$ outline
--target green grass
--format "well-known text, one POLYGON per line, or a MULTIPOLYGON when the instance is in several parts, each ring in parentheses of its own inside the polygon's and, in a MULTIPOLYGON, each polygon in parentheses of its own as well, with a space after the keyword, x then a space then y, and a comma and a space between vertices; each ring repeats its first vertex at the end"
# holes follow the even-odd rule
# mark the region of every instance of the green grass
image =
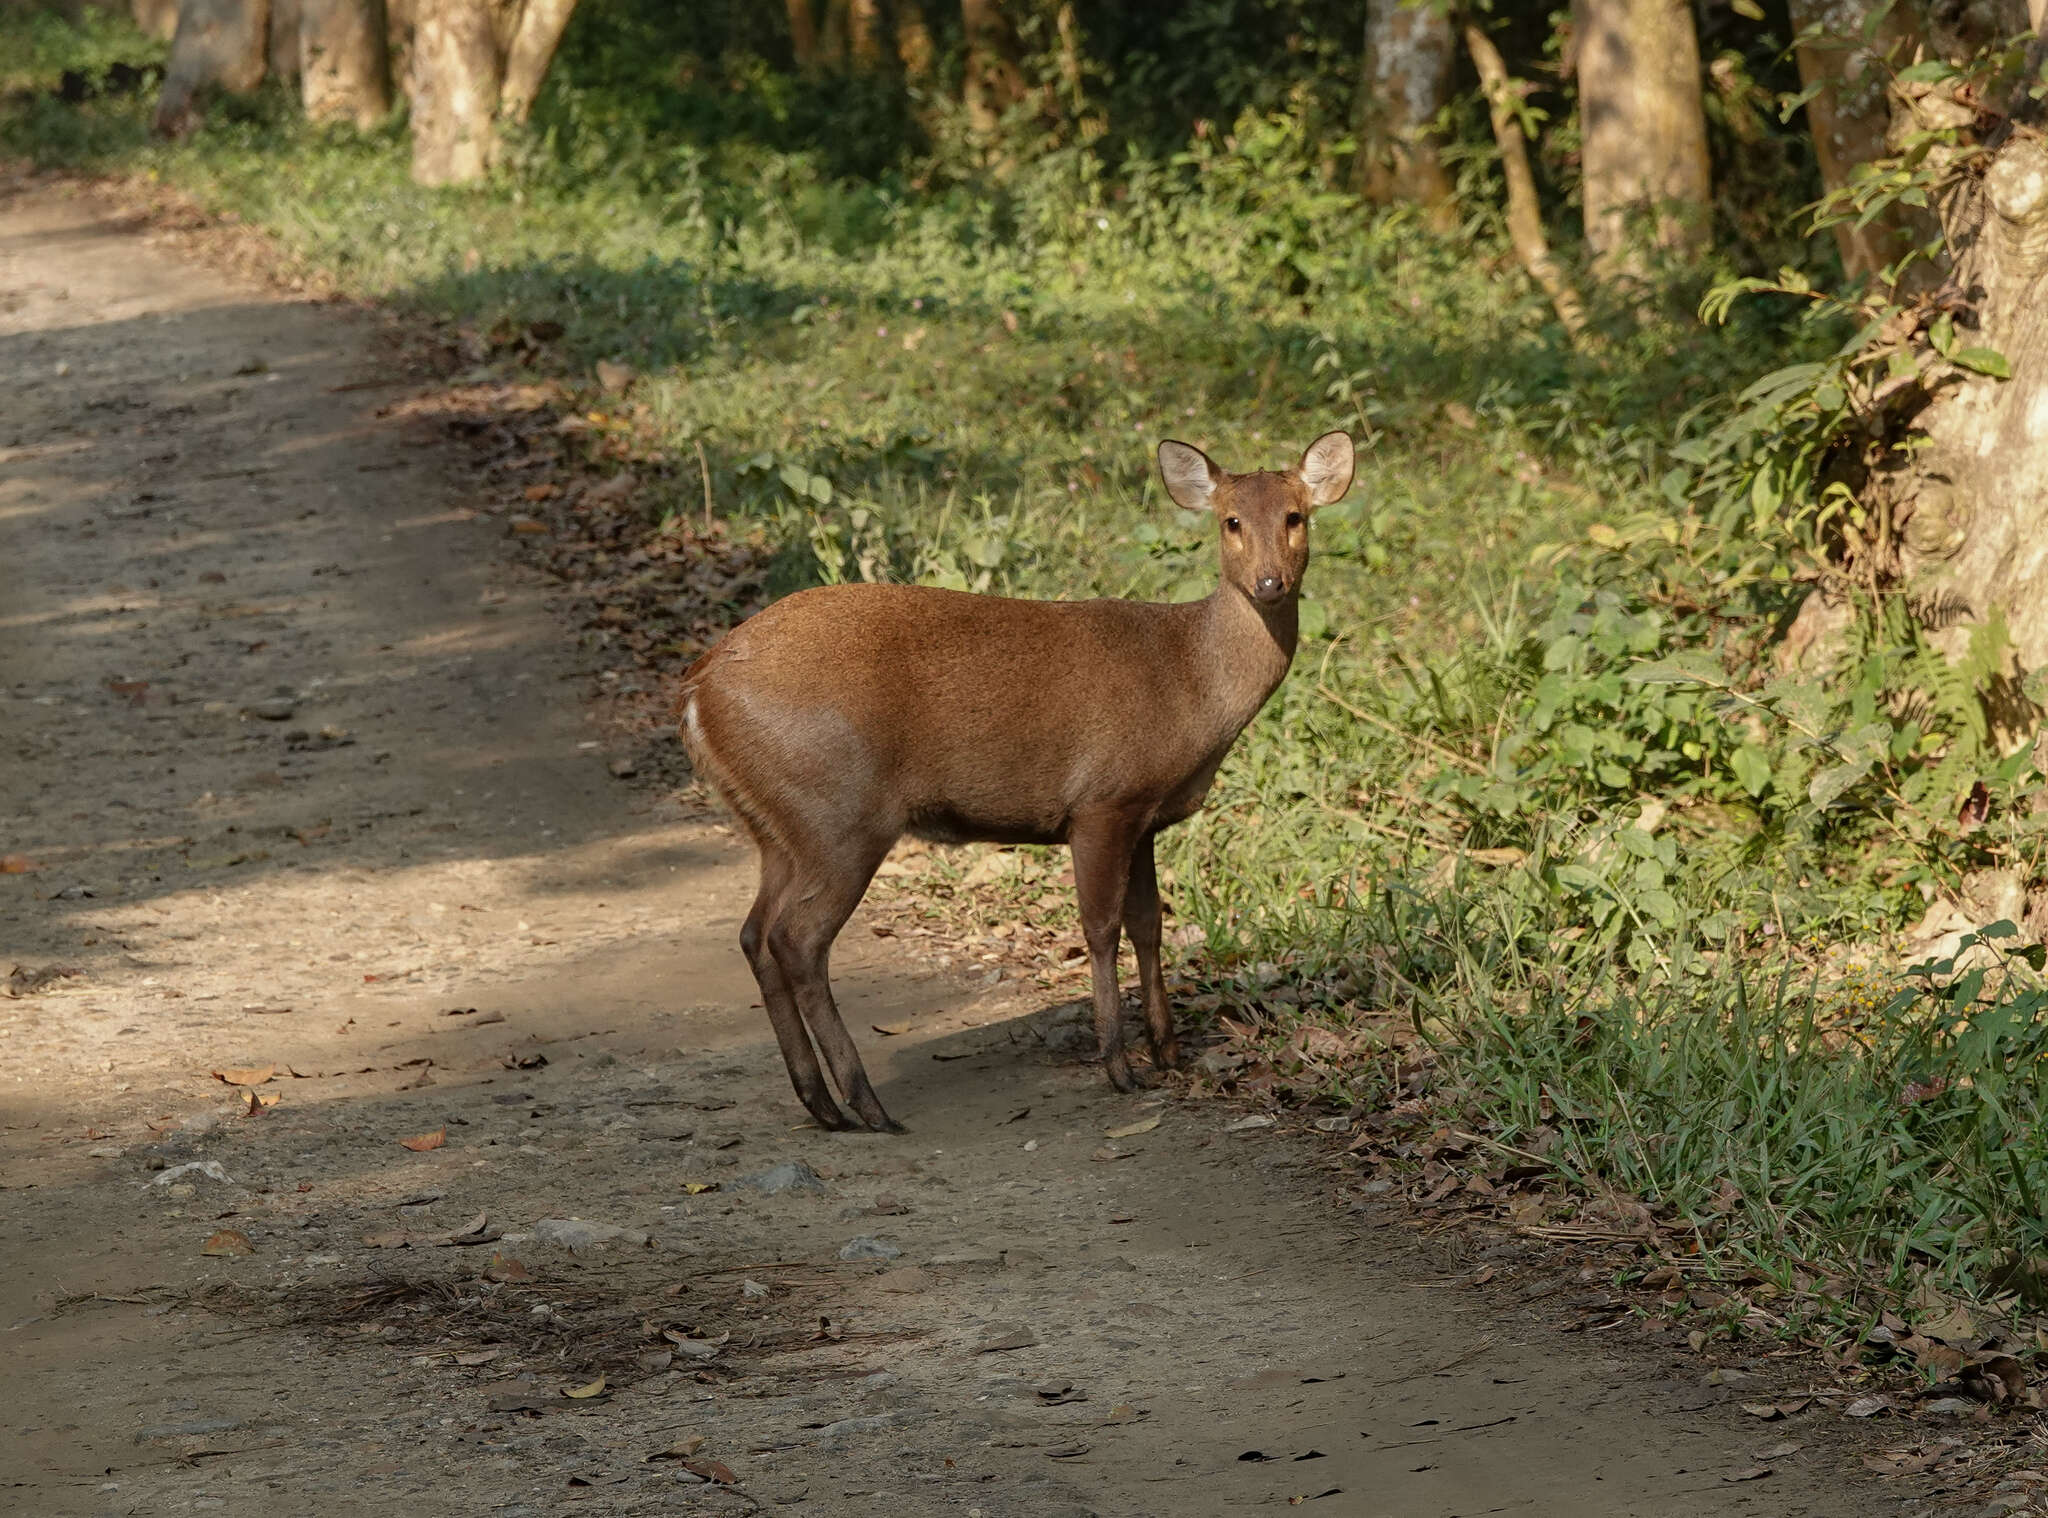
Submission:
MULTIPOLYGON (((695 511, 701 445, 720 508, 782 544, 778 587, 863 572, 1023 595, 1189 597, 1213 583, 1213 528, 1166 503, 1151 462, 1157 440, 1182 436, 1236 469, 1286 464, 1318 432, 1344 425, 1368 445, 1351 499, 1318 515, 1303 644, 1292 678, 1241 741, 1206 810, 1164 849, 1181 915, 1201 924, 1230 1003, 1279 1040, 1306 1018, 1349 1032, 1400 1014, 1439 1048, 1439 1102, 1510 1146, 1537 1143, 1565 1188, 1626 1187, 1693 1229, 1710 1259, 1988 1293, 2037 1248, 2038 1210, 2013 1205, 2048 1186, 2030 1117, 2041 1092, 2032 1053, 1984 1052, 1967 1030, 2026 1002, 2025 971, 1957 999, 1900 1001, 1874 1031, 1853 1017, 1807 946, 1883 933, 1919 910, 1918 885, 1968 862, 1942 839, 1905 858, 1887 843, 1882 800, 1813 808, 1808 783, 1847 739, 1801 737, 1800 711, 1835 733, 1898 706, 1882 683, 1822 690, 1768 685, 1768 642, 1801 593, 1780 557, 1702 529, 1671 449, 1755 374, 1835 340, 1754 316, 1726 327, 1607 311, 1598 348, 1575 353, 1484 218, 1450 238, 1326 189, 1321 146, 1286 116, 1245 117, 1228 148, 1207 137, 1172 164, 1133 159, 1114 176, 1073 148, 1028 157, 1001 186, 922 188, 906 173, 835 179, 818 151, 619 129, 613 96, 554 89, 505 177, 478 191, 428 192, 408 183, 402 132, 309 131, 276 95, 225 108, 187 145, 151 143, 144 99, 64 106, 39 95, 69 55, 48 27, 9 54, 0 147, 56 166, 154 176, 255 225, 350 292, 466 328, 510 370, 517 335, 553 323, 538 363, 577 378, 608 357, 641 369, 631 424, 656 444, 651 513, 695 511), (1705 658, 1766 704, 1735 708, 1710 682, 1640 683, 1639 665, 1705 658), (1316 990, 1301 1005, 1263 995, 1262 962, 1316 990), (1468 848, 1501 850, 1490 867, 1455 864, 1468 848)), ((1369 1055, 1296 1094, 1343 1104, 1385 1090, 1384 1061, 1369 1055)), ((2003 798, 2040 782, 2024 760, 1993 777, 2003 798)), ((102 29, 76 44, 102 63, 119 52, 102 29)))

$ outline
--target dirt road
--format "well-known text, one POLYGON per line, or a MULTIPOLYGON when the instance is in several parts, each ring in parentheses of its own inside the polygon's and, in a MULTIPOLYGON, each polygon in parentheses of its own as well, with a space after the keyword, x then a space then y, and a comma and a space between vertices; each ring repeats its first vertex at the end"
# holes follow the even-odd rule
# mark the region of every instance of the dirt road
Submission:
POLYGON ((400 393, 375 325, 358 313, 283 299, 189 263, 103 203, 50 186, 0 182, 0 846, 0 963, 17 995, 0 1001, 0 1353, 9 1404, 0 1437, 0 1507, 18 1513, 742 1513, 1215 1515, 1292 1502, 1332 1515, 1850 1514, 1897 1509, 1815 1430, 1745 1420, 1700 1364, 1630 1347, 1627 1314, 1599 1333, 1559 1306, 1602 1289, 1502 1257, 1486 1289, 1403 1220, 1338 1207, 1315 1146, 1217 1106, 1115 1096, 1094 1070, 1045 1053, 1041 1000, 933 975, 855 921, 837 966, 851 1023, 911 1026, 862 1041, 904 1139, 821 1134, 800 1119, 733 940, 752 866, 723 830, 609 774, 607 740, 580 709, 573 641, 470 500, 461 457, 377 413, 400 393))

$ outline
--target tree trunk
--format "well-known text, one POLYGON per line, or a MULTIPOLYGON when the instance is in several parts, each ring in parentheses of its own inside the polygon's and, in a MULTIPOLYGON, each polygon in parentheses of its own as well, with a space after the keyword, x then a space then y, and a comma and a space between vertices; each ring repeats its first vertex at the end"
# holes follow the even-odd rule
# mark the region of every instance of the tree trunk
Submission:
POLYGON ((1946 209, 1956 288, 1975 295, 1975 331, 1958 324, 1958 346, 1989 347, 2004 355, 2013 377, 2005 381, 1962 371, 1938 389, 1918 420, 1927 440, 1912 461, 1916 487, 1902 528, 1901 563, 1916 606, 1943 639, 1966 639, 1968 626, 2002 612, 2020 665, 2027 670, 2048 667, 2048 303, 2039 294, 2048 275, 2048 143, 2030 132, 2008 138, 1979 184, 1968 188, 1946 209))
POLYGON ((391 107, 387 51, 387 20, 381 0, 301 0, 300 35, 300 66, 304 112, 312 121, 347 121, 365 131, 383 119, 391 107))
POLYGON ((1025 86, 1018 64, 1018 41, 999 0, 963 0, 961 6, 966 42, 965 74, 962 93, 971 127, 984 134, 993 133, 1004 113, 1024 98, 1025 86))
POLYGON ((844 69, 847 62, 850 27, 848 0, 826 0, 817 44, 816 59, 820 67, 836 71, 844 69))
POLYGON ((932 36, 918 0, 894 0, 893 15, 896 54, 906 80, 914 86, 930 82, 937 51, 932 36))
POLYGON ((526 0, 508 47, 499 109, 502 116, 516 123, 526 122, 576 5, 576 0, 526 0))
POLYGON ((879 72, 885 67, 890 52, 886 38, 879 0, 847 0, 848 54, 854 71, 871 74, 879 72))
POLYGON ((1578 341, 1586 322, 1583 305, 1550 253, 1520 120, 1512 105, 1514 85, 1493 42, 1475 22, 1465 21, 1463 36, 1489 104, 1491 123, 1501 158, 1506 190, 1506 217, 1512 243, 1526 270, 1549 298, 1569 338, 1578 341))
POLYGON ((178 0, 133 0, 131 12, 135 24, 146 34, 168 43, 174 39, 178 22, 179 7, 178 0))
POLYGON ((270 0, 267 34, 267 63, 269 76, 284 80, 295 80, 300 77, 301 67, 300 52, 301 0, 270 0))
POLYGON ((1375 204, 1411 203, 1431 208, 1439 226, 1455 224, 1454 190, 1440 158, 1440 144, 1429 127, 1451 98, 1456 44, 1449 12, 1428 4, 1405 6, 1398 0, 1368 0, 1356 120, 1359 147, 1354 170, 1358 191, 1375 204))
POLYGON ((808 72, 817 66, 819 46, 813 0, 786 0, 787 11, 792 45, 793 60, 799 70, 808 72))
POLYGON ((160 136, 185 137, 199 125, 198 91, 211 86, 238 93, 253 90, 265 74, 268 0, 184 0, 180 10, 153 127, 160 136))
MULTIPOLYGON (((1794 34, 1819 33, 1796 49, 1802 86, 1818 90, 1804 106, 1824 187, 1831 191, 1848 183, 1857 168, 1887 154, 1887 138, 1902 107, 1890 87, 1890 70, 1908 64, 1925 39, 1921 17, 1912 0, 1901 0, 1876 17, 1874 31, 1865 36, 1878 7, 1869 0, 1792 0, 1790 13, 1794 34)), ((1840 222, 1832 229, 1846 274, 1853 278, 1876 274, 1912 246, 1931 238, 1940 228, 1932 214, 1900 205, 1862 226, 1840 222)))
POLYGON ((488 0, 417 0, 413 8, 414 33, 408 77, 413 143, 413 180, 431 186, 471 182, 484 176, 494 156, 496 112, 500 95, 501 63, 488 0))
POLYGON ((1641 276, 1648 271, 1641 254, 1645 244, 1688 259, 1699 256, 1709 244, 1710 178, 1697 36, 1689 0, 1577 0, 1574 9, 1581 122, 1584 223, 1596 270, 1603 278, 1641 276))

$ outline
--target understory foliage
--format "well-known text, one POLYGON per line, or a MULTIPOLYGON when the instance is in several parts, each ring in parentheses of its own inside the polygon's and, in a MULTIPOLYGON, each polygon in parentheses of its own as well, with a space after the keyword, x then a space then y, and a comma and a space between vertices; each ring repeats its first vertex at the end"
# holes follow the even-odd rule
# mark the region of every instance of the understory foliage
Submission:
MULTIPOLYGON (((1262 1059, 1219 1079, 1347 1109, 1414 1095, 1389 1026, 1436 1050, 1424 1093, 1585 1195, 1619 1186, 1679 1219, 1705 1258, 1997 1293, 2043 1252, 2039 954, 1970 905, 1986 880, 2039 881, 2044 765, 1997 715, 2042 694, 2012 685, 1999 627, 1938 649, 1888 579, 1882 503, 1868 489, 1890 381, 1949 365, 1998 372, 1940 311, 1887 291, 1840 296, 1793 165, 1747 204, 1701 321, 1699 270, 1593 317, 1598 341, 1573 346, 1503 240, 1482 109, 1460 105, 1451 155, 1471 212, 1451 233, 1402 208, 1370 214, 1344 186, 1344 115, 1326 85, 1342 16, 1295 6, 1290 76, 1167 66, 1187 48, 1225 54, 1246 4, 1177 7, 1170 49, 1088 85, 1077 108, 1017 121, 1000 154, 970 142, 940 103, 913 116, 852 80, 802 81, 732 28, 679 47, 653 7, 585 5, 507 172, 484 189, 436 194, 408 182, 400 134, 308 129, 282 101, 225 112, 185 145, 150 144, 138 96, 57 99, 57 74, 155 56, 133 37, 41 30, 0 85, 0 147, 54 164, 156 177, 262 230, 347 290, 437 319, 477 372, 569 374, 587 386, 569 436, 638 516, 637 587, 658 600, 681 553, 648 549, 714 511, 769 567, 695 631, 654 643, 611 625, 584 635, 672 672, 762 596, 821 581, 900 579, 1003 594, 1193 598, 1213 585, 1214 525, 1178 514, 1156 483, 1152 447, 1179 435, 1233 468, 1280 467, 1327 427, 1351 428, 1363 461, 1349 499, 1320 513, 1295 671, 1234 751, 1204 812, 1161 842, 1176 913, 1206 936, 1201 976, 1267 1056, 1311 1025, 1335 1032, 1342 1059, 1262 1059), (1983 934, 1907 975, 1898 935, 1950 900, 1983 934), (1785 637, 1816 597, 1844 613, 1796 658, 1785 637), (602 359, 627 378, 602 390, 583 380, 602 359), (1766 280, 1756 253, 1800 261, 1766 280)), ((1917 144, 1856 194, 1926 197, 1917 144)), ((1570 142, 1550 137, 1549 191, 1569 201, 1570 142)))

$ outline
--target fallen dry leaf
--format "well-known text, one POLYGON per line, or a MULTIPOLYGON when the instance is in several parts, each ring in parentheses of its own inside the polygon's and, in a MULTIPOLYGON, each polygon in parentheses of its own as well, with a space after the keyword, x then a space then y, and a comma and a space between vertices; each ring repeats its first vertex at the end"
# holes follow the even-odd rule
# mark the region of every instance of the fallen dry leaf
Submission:
POLYGON ((702 1435, 689 1435, 678 1439, 666 1448, 652 1453, 644 1457, 647 1461, 667 1459, 687 1459, 697 1454, 703 1447, 706 1441, 702 1435))
POLYGON ((1125 1138, 1137 1136, 1157 1129, 1163 1121, 1163 1114, 1156 1114, 1152 1117, 1122 1126, 1105 1130, 1105 1135, 1110 1138, 1125 1138))
POLYGON ((482 1272, 484 1279, 499 1283, 521 1282, 531 1280, 531 1274, 518 1258, 499 1253, 495 1253, 482 1272))
POLYGON ((38 867, 35 861, 28 856, 18 853, 0 854, 0 874, 23 874, 35 871, 38 867))
POLYGON ((1766 1478, 1773 1474, 1773 1467, 1766 1465, 1754 1465, 1723 1473, 1721 1480, 1725 1483, 1742 1483, 1766 1478))
POLYGON ((445 1127, 431 1132, 404 1138, 399 1141, 402 1146, 414 1152, 428 1152, 442 1147, 446 1141, 445 1127))
POLYGON ((265 1093, 246 1088, 241 1092, 246 1104, 244 1116, 256 1116, 281 1102, 281 1093, 265 1093))
POLYGON ((871 1024, 873 1031, 884 1036, 901 1036, 910 1032, 912 1025, 907 1022, 887 1025, 879 1024, 871 1024))
POLYGON ((217 1231, 206 1239, 201 1250, 202 1255, 220 1257, 250 1255, 255 1252, 253 1244, 244 1233, 233 1229, 223 1229, 217 1231))
POLYGON ((453 1356, 453 1363, 459 1366, 470 1367, 485 1365, 499 1358, 502 1353, 500 1349, 459 1352, 453 1356))
POLYGON ((603 1395, 607 1388, 606 1376, 601 1375, 585 1385, 563 1389, 562 1396, 573 1399, 591 1399, 603 1395))
POLYGON ((722 1183, 716 1182, 691 1181, 684 1183, 683 1188, 686 1195, 695 1196, 717 1191, 722 1183))
POLYGON ((1844 1415, 1854 1418, 1866 1418, 1891 1409, 1892 1405, 1889 1397, 1882 1395, 1869 1395, 1854 1400, 1844 1408, 1844 1415))
POLYGON ((211 1072, 218 1079, 230 1085, 246 1087, 263 1085, 273 1079, 276 1073, 275 1064, 258 1067, 218 1069, 211 1072))
POLYGON ((717 1460, 686 1460, 682 1462, 682 1468, 709 1481, 722 1485, 737 1485, 738 1477, 728 1466, 717 1460))

